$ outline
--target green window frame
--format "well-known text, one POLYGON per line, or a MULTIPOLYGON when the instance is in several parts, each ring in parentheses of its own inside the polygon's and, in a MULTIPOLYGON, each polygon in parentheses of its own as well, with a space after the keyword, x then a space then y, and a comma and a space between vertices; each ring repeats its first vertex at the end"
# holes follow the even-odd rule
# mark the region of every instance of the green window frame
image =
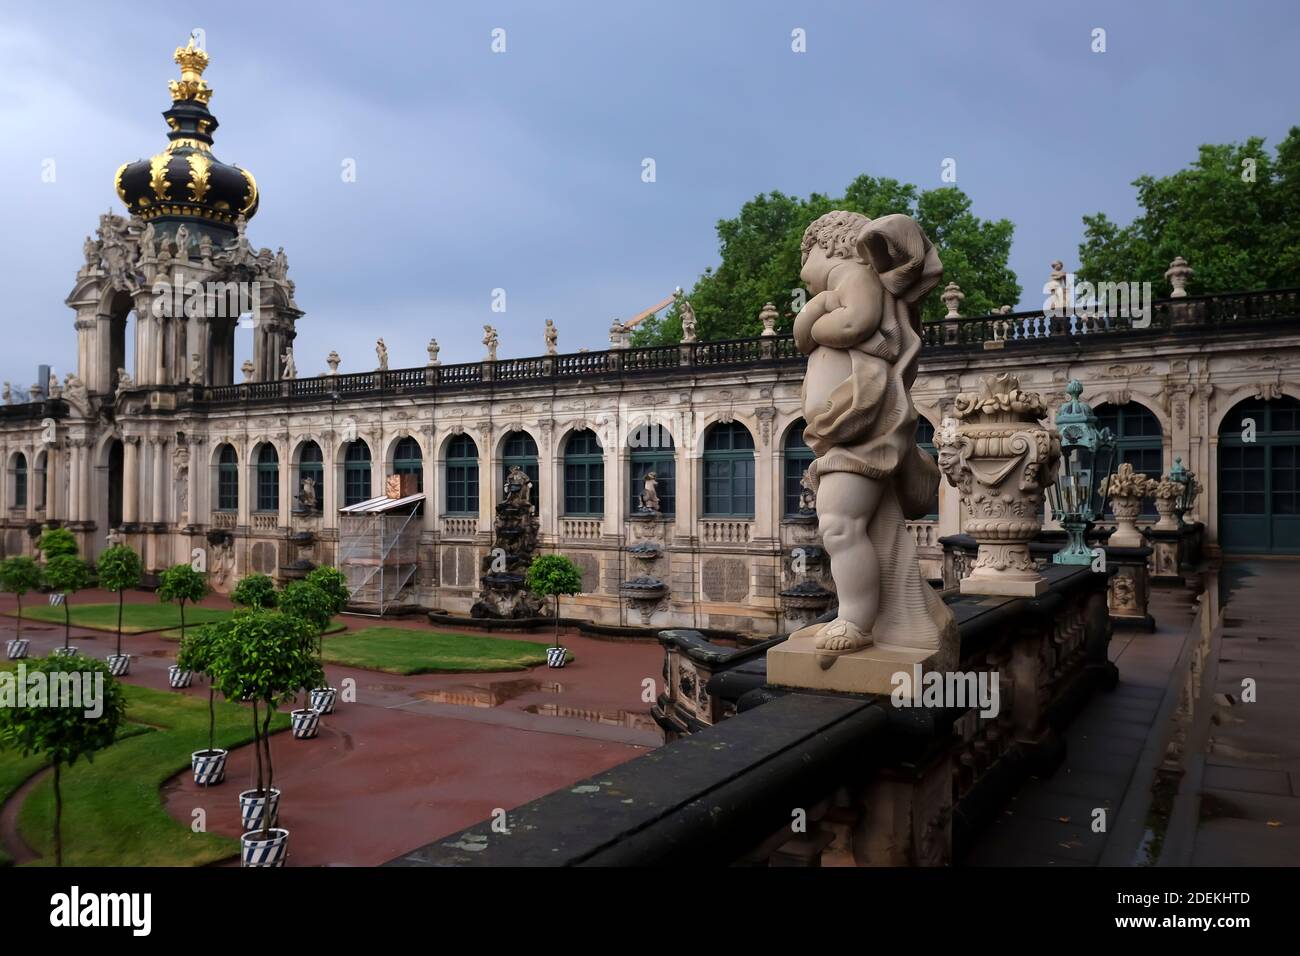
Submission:
MULTIPOLYGON (((1158 418, 1148 409, 1135 401, 1121 405, 1102 403, 1095 407, 1099 428, 1109 428, 1116 440, 1115 469, 1127 462, 1137 472, 1157 480, 1164 474, 1163 433, 1158 418)), ((1144 517, 1156 516, 1153 498, 1149 497, 1142 500, 1140 515, 1144 517)), ((1107 499, 1106 518, 1114 518, 1107 499)))
POLYGON ((217 477, 217 511, 232 512, 238 510, 238 491, 239 487, 238 456, 233 446, 226 443, 218 454, 217 477))
POLYGON ((645 476, 651 472, 655 473, 657 481, 656 492, 659 498, 661 515, 675 516, 675 443, 673 437, 663 425, 647 424, 633 431, 629 438, 630 453, 629 458, 629 506, 631 514, 638 514, 645 476))
POLYGON ((314 441, 309 441, 302 446, 299 455, 298 480, 299 495, 304 479, 311 477, 315 482, 316 501, 315 512, 323 512, 324 472, 324 464, 323 453, 319 445, 314 441))
POLYGON ((422 452, 418 442, 415 438, 408 436, 400 440, 394 448, 393 469, 393 474, 412 474, 417 477, 417 490, 423 493, 423 471, 422 452))
POLYGON ((448 443, 444 466, 446 497, 446 513, 450 515, 470 516, 479 514, 479 459, 477 446, 471 438, 465 435, 457 435, 448 443))
MULTIPOLYGON (((934 459, 937 464, 938 452, 934 440, 935 430, 933 424, 926 418, 918 413, 914 440, 919 448, 934 459)), ((939 516, 939 486, 937 485, 932 497, 929 510, 922 520, 937 520, 939 516)))
POLYGON ((16 454, 14 465, 14 507, 26 507, 28 495, 28 471, 26 457, 22 452, 16 454))
POLYGON ((816 457, 805 441, 803 434, 806 423, 801 419, 788 430, 784 444, 783 514, 787 517, 796 516, 800 514, 801 483, 804 472, 816 457))
POLYGON ((364 440, 358 439, 348 444, 344 459, 344 507, 361 503, 371 498, 372 478, 372 461, 369 447, 364 440))
POLYGON ((752 518, 754 514, 755 459, 753 436, 743 425, 733 422, 713 425, 706 434, 703 456, 703 515, 707 517, 739 517, 752 518))
POLYGON ((602 449, 596 434, 589 429, 571 433, 566 442, 563 462, 565 487, 564 506, 564 515, 592 517, 604 515, 604 462, 602 449))
POLYGON ((278 454, 273 445, 265 444, 259 449, 256 465, 256 511, 261 512, 279 512, 279 467, 278 454))

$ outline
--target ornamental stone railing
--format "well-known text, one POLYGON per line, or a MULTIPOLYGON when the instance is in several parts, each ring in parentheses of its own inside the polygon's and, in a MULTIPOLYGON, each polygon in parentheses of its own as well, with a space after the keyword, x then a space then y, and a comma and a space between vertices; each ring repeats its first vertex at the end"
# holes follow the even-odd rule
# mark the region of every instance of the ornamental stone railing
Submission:
MULTIPOLYGON (((422 393, 471 387, 487 382, 509 385, 596 378, 633 379, 685 369, 703 371, 787 365, 801 368, 805 361, 788 334, 768 337, 575 353, 570 354, 301 378, 283 382, 246 383, 195 388, 198 400, 214 405, 244 402, 325 399, 357 395, 422 393)), ((1208 333, 1300 321, 1300 288, 1163 299, 1152 303, 1149 319, 1089 314, 1048 315, 1038 311, 943 319, 923 324, 924 354, 982 350, 986 343, 1000 343, 1006 348, 1031 348, 1074 343, 1085 347, 1093 338, 1142 337, 1201 329, 1208 333)), ((1 406, 0 413, 11 416, 19 406, 1 406)))

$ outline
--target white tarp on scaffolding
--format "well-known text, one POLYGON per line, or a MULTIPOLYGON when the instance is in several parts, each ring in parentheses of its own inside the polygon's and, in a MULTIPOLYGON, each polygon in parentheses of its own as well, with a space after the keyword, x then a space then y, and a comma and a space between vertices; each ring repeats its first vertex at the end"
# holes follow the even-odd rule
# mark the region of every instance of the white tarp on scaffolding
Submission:
POLYGON ((419 493, 399 498, 377 497, 340 509, 339 567, 347 579, 352 605, 367 612, 381 615, 393 606, 407 602, 414 597, 413 581, 416 575, 421 524, 418 515, 425 494, 419 493))

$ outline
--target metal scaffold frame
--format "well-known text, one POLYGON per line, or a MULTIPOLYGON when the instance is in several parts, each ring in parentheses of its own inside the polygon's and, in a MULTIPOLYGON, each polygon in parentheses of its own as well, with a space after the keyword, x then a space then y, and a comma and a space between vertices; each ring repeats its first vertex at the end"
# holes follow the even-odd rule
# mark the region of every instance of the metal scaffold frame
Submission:
POLYGON ((416 575, 421 522, 417 520, 424 495, 418 494, 396 499, 383 496, 340 509, 339 546, 339 568, 346 576, 353 613, 382 616, 392 608, 410 602, 415 590, 410 586, 416 575))

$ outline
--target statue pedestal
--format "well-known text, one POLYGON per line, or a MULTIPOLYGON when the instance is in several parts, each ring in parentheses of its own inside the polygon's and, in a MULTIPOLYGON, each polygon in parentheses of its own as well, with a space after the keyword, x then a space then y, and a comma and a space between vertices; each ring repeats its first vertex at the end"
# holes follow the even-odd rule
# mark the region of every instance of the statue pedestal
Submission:
POLYGON ((822 669, 821 660, 826 653, 815 647, 815 636, 803 638, 793 637, 767 651, 767 678, 770 685, 857 694, 891 694, 895 688, 894 674, 906 673, 909 686, 915 686, 915 668, 919 666, 922 672, 939 669, 940 652, 935 650, 871 646, 849 654, 836 655, 830 668, 822 669))
POLYGON ((981 576, 975 573, 968 577, 961 579, 959 589, 962 594, 1017 597, 1037 597, 1049 590, 1048 583, 1041 578, 1031 579, 1024 577, 1002 576, 981 576))

